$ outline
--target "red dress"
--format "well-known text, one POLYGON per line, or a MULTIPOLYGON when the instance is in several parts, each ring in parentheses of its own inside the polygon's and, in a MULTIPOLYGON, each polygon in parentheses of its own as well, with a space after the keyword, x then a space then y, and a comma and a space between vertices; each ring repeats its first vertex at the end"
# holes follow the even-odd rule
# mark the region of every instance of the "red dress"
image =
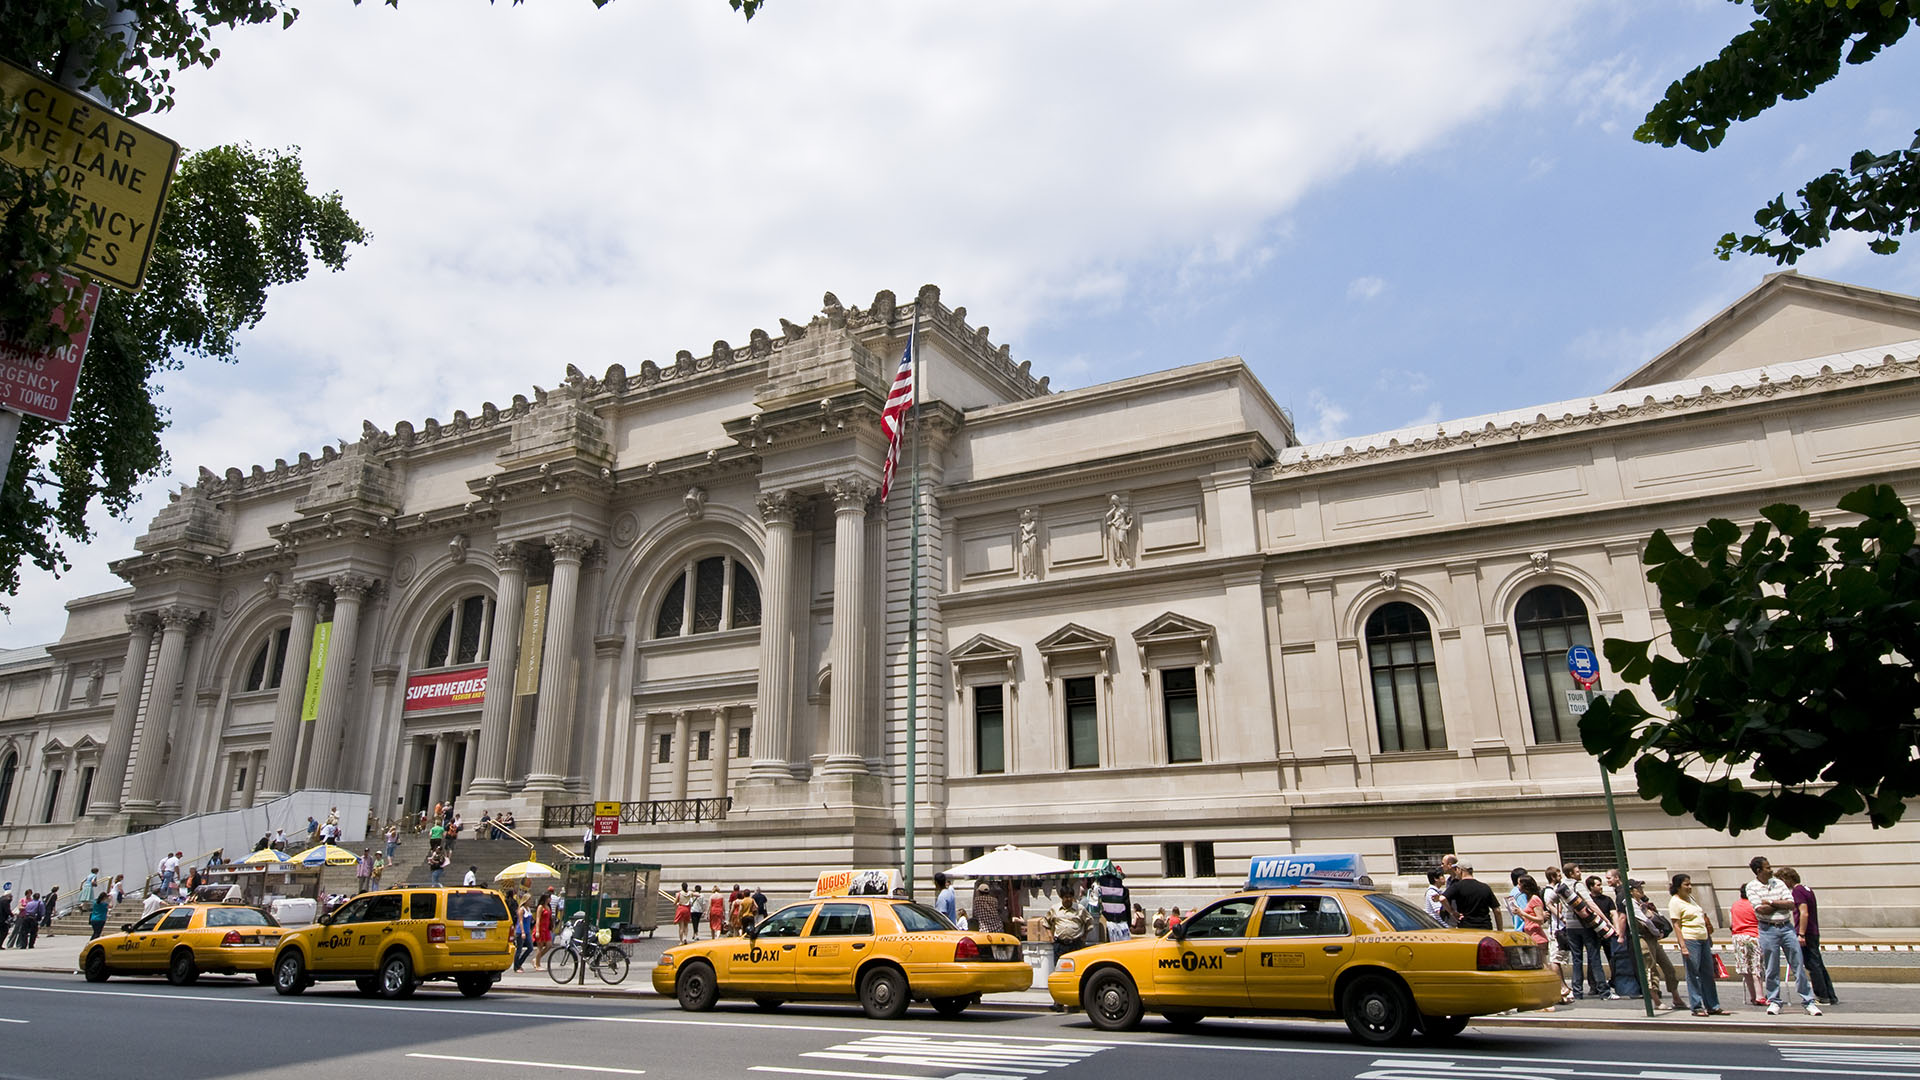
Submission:
POLYGON ((536 916, 534 934, 534 941, 536 945, 545 945, 551 943, 552 933, 552 915, 550 907, 542 902, 536 916))

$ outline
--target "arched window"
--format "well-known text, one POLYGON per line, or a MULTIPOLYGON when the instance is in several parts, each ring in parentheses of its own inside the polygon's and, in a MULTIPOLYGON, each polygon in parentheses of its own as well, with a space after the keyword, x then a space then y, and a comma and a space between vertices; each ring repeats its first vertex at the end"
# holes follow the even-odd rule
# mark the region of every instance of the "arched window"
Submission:
POLYGON ((10 751, 4 759, 0 759, 0 823, 4 823, 13 789, 17 770, 18 757, 16 753, 10 751))
POLYGON ((1516 604, 1515 623, 1535 738, 1540 743, 1578 741, 1577 719, 1566 710, 1566 693, 1577 688, 1567 664, 1567 650, 1575 645, 1593 646, 1586 606, 1574 592, 1560 585, 1543 585, 1530 590, 1516 604))
POLYGON ((429 640, 425 666, 429 668, 485 662, 488 658, 493 606, 492 598, 483 593, 475 593, 450 602, 429 640))
POLYGON ((656 614, 654 638, 662 638, 754 627, 760 625, 761 605, 757 583, 745 563, 723 556, 710 556, 689 562, 666 590, 656 614))
POLYGON ((256 652, 250 665, 244 686, 247 692, 279 688, 282 682, 284 664, 291 627, 283 627, 268 635, 256 652))
POLYGON ((1446 743, 1430 624, 1424 613, 1412 604, 1394 601, 1375 610, 1366 621, 1365 632, 1381 753, 1445 749, 1446 743))

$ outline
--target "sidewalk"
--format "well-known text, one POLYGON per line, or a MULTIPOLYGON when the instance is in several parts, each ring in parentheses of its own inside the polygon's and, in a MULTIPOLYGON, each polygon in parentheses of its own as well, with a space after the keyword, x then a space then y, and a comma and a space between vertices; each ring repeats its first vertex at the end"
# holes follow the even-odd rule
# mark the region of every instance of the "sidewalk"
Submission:
MULTIPOLYGON (((1718 983, 1722 1005, 1731 1015, 1700 1019, 1685 1011, 1659 1012, 1647 1019, 1641 1000, 1582 1001, 1553 1010, 1476 1018, 1474 1028, 1510 1027, 1539 1030, 1556 1027, 1645 1031, 1765 1032, 1769 1035, 1807 1035, 1920 1037, 1920 999, 1909 986, 1847 979, 1841 972, 1849 969, 1830 964, 1843 1004, 1823 1008, 1824 1016, 1807 1017, 1796 1004, 1789 1004, 1780 1016, 1769 1017, 1763 1009, 1741 1003, 1741 986, 1736 979, 1718 983)), ((590 983, 558 985, 544 970, 534 970, 530 956, 526 972, 504 974, 496 990, 522 993, 664 1000, 651 987, 651 971, 659 955, 674 944, 670 929, 667 934, 624 944, 633 961, 627 979, 619 986, 608 986, 589 975, 590 983)), ((70 933, 63 926, 52 933, 43 932, 35 950, 0 949, 0 973, 20 971, 73 974, 86 933, 70 933)), ((978 1008, 1046 1013, 1053 1002, 1043 986, 1023 991, 985 996, 978 1008)), ((1920 952, 1882 953, 1890 961, 1898 954, 1909 964, 1920 961, 1920 952)), ((1920 967, 1892 968, 1911 980, 1920 982, 1920 967)), ((1898 939, 1910 943, 1918 934, 1905 930, 1898 939)), ((1149 1014, 1148 1026, 1158 1022, 1149 1014)))

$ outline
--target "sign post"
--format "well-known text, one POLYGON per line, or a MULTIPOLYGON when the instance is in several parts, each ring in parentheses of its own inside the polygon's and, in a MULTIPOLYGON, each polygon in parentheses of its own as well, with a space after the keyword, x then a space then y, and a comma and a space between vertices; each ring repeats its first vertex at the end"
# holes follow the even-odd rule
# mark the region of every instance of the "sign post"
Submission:
MULTIPOLYGON (((1635 903, 1631 894, 1631 872, 1622 834, 1619 828, 1615 801, 1609 772, 1602 764, 1600 770, 1609 821, 1609 826, 1621 882, 1615 898, 1620 911, 1624 913, 1629 947, 1646 1015, 1650 1019, 1655 1016, 1648 980, 1649 974, 1640 944, 1639 921, 1635 903)), ((1573 715, 1584 715, 1588 710, 1590 693, 1599 676, 1597 657, 1589 646, 1575 645, 1567 651, 1568 668, 1581 689, 1567 691, 1568 712, 1573 715)))

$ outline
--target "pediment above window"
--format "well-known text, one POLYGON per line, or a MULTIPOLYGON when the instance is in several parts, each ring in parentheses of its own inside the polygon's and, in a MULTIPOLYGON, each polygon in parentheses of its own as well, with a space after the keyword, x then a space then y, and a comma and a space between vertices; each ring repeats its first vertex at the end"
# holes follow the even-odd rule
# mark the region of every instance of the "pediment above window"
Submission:
POLYGON ((1212 625, 1172 612, 1166 612, 1134 631, 1132 635, 1137 647, 1143 674, 1152 666, 1150 662, 1155 654, 1191 654, 1203 668, 1211 672, 1213 644, 1218 634, 1212 625))
POLYGON ((1078 665, 1091 664, 1105 677, 1111 680, 1114 668, 1114 638, 1089 629, 1077 624, 1070 623, 1035 644, 1043 658, 1046 682, 1050 686, 1057 670, 1068 664, 1078 665))
POLYGON ((947 653, 953 674, 953 684, 957 692, 965 685, 965 674, 988 672, 1001 674, 1004 682, 1014 682, 1017 676, 1016 669, 1020 654, 1018 647, 981 633, 947 653))

